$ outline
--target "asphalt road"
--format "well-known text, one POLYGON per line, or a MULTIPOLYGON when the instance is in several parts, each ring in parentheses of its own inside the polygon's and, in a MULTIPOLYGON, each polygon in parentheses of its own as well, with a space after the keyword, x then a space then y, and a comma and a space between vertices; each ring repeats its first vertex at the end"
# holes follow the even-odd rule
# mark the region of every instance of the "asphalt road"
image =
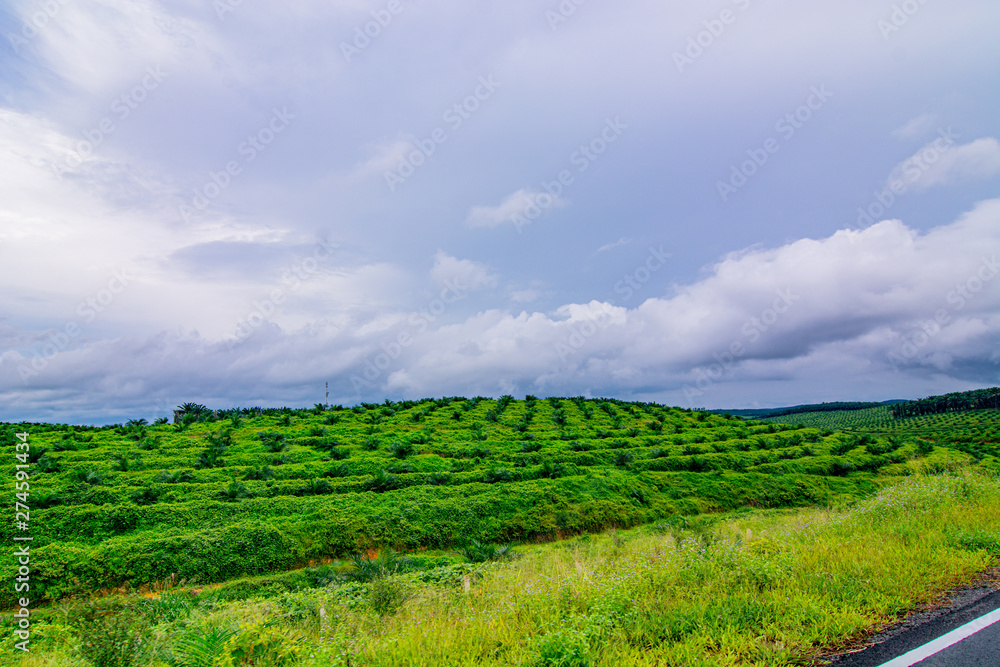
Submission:
MULTIPOLYGON (((836 667, 959 667, 1000 667, 1000 619, 1000 591, 996 591, 972 603, 953 609, 942 615, 851 656, 836 661, 836 667), (939 647, 933 642, 954 631, 960 631, 969 636, 946 648, 941 649, 931 655, 925 655, 939 647), (923 653, 907 657, 907 653, 926 647, 923 653)), ((936 644, 946 643, 950 639, 944 638, 936 644)))

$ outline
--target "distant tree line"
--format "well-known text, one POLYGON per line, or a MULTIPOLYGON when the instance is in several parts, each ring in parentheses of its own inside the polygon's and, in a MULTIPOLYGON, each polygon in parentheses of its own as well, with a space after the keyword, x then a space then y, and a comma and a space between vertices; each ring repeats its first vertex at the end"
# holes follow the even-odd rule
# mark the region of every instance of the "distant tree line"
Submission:
POLYGON ((794 406, 785 408, 763 409, 721 410, 714 410, 708 411, 719 414, 729 413, 746 418, 768 418, 803 413, 834 411, 851 411, 879 407, 896 401, 876 402, 848 402, 838 401, 794 406))
POLYGON ((809 412, 847 411, 859 410, 883 406, 883 403, 875 402, 826 402, 819 404, 797 406, 785 409, 781 409, 768 413, 768 417, 774 417, 809 412))
POLYGON ((892 416, 896 418, 970 410, 983 409, 1000 409, 1000 387, 995 387, 984 389, 951 393, 897 404, 892 407, 892 416))

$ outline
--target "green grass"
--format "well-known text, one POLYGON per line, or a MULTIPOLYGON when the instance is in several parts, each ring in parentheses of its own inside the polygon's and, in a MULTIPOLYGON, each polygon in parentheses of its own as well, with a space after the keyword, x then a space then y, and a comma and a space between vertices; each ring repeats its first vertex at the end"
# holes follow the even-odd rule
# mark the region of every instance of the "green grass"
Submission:
MULTIPOLYGON (((636 665, 810 665, 817 656, 860 637, 989 566, 1000 554, 1000 538, 995 519, 1000 511, 1000 480, 978 472, 933 477, 915 476, 841 509, 756 510, 668 521, 626 531, 612 531, 518 549, 521 558, 478 565, 453 565, 347 583, 233 599, 181 589, 46 609, 35 620, 37 643, 25 666, 86 666, 81 656, 117 650, 128 660, 117 664, 156 665, 201 664, 187 658, 197 648, 229 665, 240 652, 268 656, 263 664, 384 666, 425 665, 636 665), (89 628, 94 645, 85 648, 73 626, 89 628)), ((13 661, 9 643, 0 656, 13 661)))
POLYGON ((945 440, 960 442, 981 439, 993 442, 1000 440, 1000 410, 988 409, 893 418, 891 406, 880 406, 865 409, 818 412, 806 412, 783 416, 762 418, 763 422, 779 424, 792 424, 818 428, 858 430, 918 435, 933 435, 945 440))
POLYGON ((768 418, 762 421, 779 424, 793 423, 797 426, 840 430, 883 437, 889 440, 903 438, 916 440, 923 449, 935 446, 942 446, 968 454, 978 461, 986 461, 987 465, 995 467, 1000 446, 1000 410, 992 409, 972 410, 893 418, 889 405, 861 410, 802 413, 780 417, 768 418))
MULTIPOLYGON (((28 431, 31 445, 32 606, 37 618, 33 665, 195 665, 202 654, 267 655, 262 664, 382 664, 686 664, 804 664, 813 653, 856 636, 980 568, 998 554, 997 499, 999 411, 981 410, 892 419, 886 408, 796 414, 763 423, 653 404, 597 399, 528 400, 451 398, 328 409, 190 413, 180 425, 132 423, 101 428, 26 423, 0 427, 4 475, 14 477, 16 431, 28 431)), ((0 526, 2 545, 12 544, 14 525, 0 526)), ((12 606, 13 591, 3 588, 0 605, 12 606)), ((0 555, 12 562, 12 548, 3 545, 0 555)))
MULTIPOLYGON (((7 429, 7 446, 13 451, 13 430, 28 430, 32 449, 33 590, 38 598, 52 600, 93 591, 137 587, 171 577, 205 584, 289 570, 379 546, 404 551, 451 548, 475 539, 491 542, 530 541, 637 525, 675 514, 830 503, 870 493, 922 464, 948 470, 972 459, 953 447, 921 452, 917 439, 860 441, 856 435, 739 420, 664 406, 604 400, 546 400, 440 399, 342 409, 288 410, 182 425, 131 425, 97 429, 52 425, 29 425, 7 429)), ((12 544, 13 524, 0 526, 2 544, 12 544)), ((14 475, 14 456, 4 457, 3 474, 14 475)), ((14 593, 3 589, 0 605, 11 606, 14 593)))

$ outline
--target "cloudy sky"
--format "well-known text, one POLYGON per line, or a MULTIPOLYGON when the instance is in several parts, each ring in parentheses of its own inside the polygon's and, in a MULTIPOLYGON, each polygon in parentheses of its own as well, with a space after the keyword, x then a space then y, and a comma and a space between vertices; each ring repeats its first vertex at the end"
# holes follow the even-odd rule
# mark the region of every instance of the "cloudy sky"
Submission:
POLYGON ((0 418, 98 423, 163 415, 185 400, 220 407, 322 403, 327 381, 332 404, 449 395, 611 396, 691 407, 763 407, 822 401, 906 398, 1000 384, 1000 40, 1000 5, 989 0, 871 2, 512 0, 296 0, 281 4, 224 0, 8 0, 0 11, 0 418))

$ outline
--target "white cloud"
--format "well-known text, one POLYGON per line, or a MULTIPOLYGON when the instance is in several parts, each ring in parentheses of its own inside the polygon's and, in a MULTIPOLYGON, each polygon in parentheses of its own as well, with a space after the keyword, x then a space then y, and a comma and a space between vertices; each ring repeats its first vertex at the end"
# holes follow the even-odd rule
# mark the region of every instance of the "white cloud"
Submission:
MULTIPOLYGON (((394 388, 424 394, 544 388, 559 392, 652 396, 692 381, 692 366, 708 364, 788 287, 801 296, 748 350, 712 391, 785 383, 800 393, 901 385, 933 370, 947 387, 996 370, 981 338, 995 330, 985 288, 896 375, 867 375, 906 334, 974 254, 995 240, 990 228, 972 234, 959 223, 928 233, 896 222, 830 237, 831 223, 850 210, 873 176, 856 162, 890 166, 934 136, 936 119, 922 110, 942 108, 956 118, 976 119, 995 105, 996 91, 981 84, 1000 47, 991 33, 1000 5, 985 0, 926 8, 886 42, 876 29, 890 9, 854 0, 830 8, 750 6, 681 73, 675 60, 717 15, 696 3, 585 4, 559 25, 550 25, 532 2, 417 3, 371 33, 372 2, 240 3, 222 17, 206 2, 12 0, 8 29, 42 9, 59 7, 41 31, 5 59, 0 96, 0 304, 3 406, 22 417, 48 406, 95 413, 167 391, 208 402, 295 402, 321 376, 340 383, 341 398, 353 398, 348 377, 405 332, 414 340, 374 382, 368 399, 394 388), (727 208, 708 192, 737 153, 761 145, 781 113, 794 112, 812 85, 828 85, 838 102, 814 117, 727 208), (587 261, 627 251, 611 235, 672 241, 671 270, 644 287, 607 326, 589 297, 610 295, 616 276, 587 261), (28 384, 8 367, 47 339, 124 268, 132 278, 126 289, 28 384), (250 339, 231 350, 221 342, 281 283, 282 271, 302 260, 319 234, 342 243, 336 254, 284 299, 250 339), (381 178, 437 128, 448 137, 415 183, 389 193, 381 178), (455 230, 535 221, 572 199, 572 229, 533 227, 521 238, 455 230), (177 205, 213 182, 232 159, 241 171, 200 215, 182 221, 177 205), (125 116, 110 107, 159 64, 168 76, 125 116), (479 290, 444 312, 430 286, 453 275, 479 290), (105 120, 115 123, 96 150, 59 179, 54 173, 105 120), (762 246, 726 256, 702 275, 696 269, 724 249, 727 237, 762 246), (278 140, 265 125, 272 109, 286 109, 296 119, 278 140), (611 145, 603 134, 602 120, 619 116, 632 129, 611 145), (887 49, 906 56, 905 70, 874 66, 887 49), (871 129, 897 127, 895 148, 871 141, 871 129), (478 91, 480 75, 504 83, 488 101, 478 91), (250 157, 237 147, 255 139, 268 147, 250 157), (668 292, 656 288, 664 279, 687 282, 668 292), (899 114, 915 98, 934 103, 899 114), (347 60, 342 44, 366 45, 347 60), (774 248, 801 235, 818 238, 774 248)), ((919 188, 996 174, 996 142, 970 133, 920 173, 919 188)), ((926 198, 926 211, 948 210, 956 193, 941 189, 926 198)), ((990 197, 988 181, 961 190, 975 198, 990 197)))
POLYGON ((470 211, 467 217, 467 223, 474 227, 495 227, 508 222, 517 225, 516 218, 523 218, 526 222, 537 218, 548 209, 561 207, 566 204, 565 199, 543 192, 539 192, 526 188, 522 188, 509 195, 498 206, 474 206, 470 211))
POLYGON ((905 189, 923 190, 939 185, 947 185, 964 181, 988 178, 1000 172, 1000 143, 993 137, 983 137, 968 143, 955 146, 949 144, 944 133, 941 137, 927 144, 913 155, 900 163, 893 169, 887 181, 887 187, 891 187, 893 183, 902 183, 905 189))
POLYGON ((543 295, 539 290, 528 288, 529 289, 515 290, 510 293, 510 301, 517 303, 530 303, 539 299, 543 295))
POLYGON ((395 170, 405 158, 408 152, 414 149, 413 142, 415 138, 411 135, 400 134, 396 139, 380 142, 369 147, 370 157, 355 166, 351 173, 351 178, 363 178, 374 174, 381 175, 385 172, 395 170))
POLYGON ((5 316, 42 327, 62 328, 71 321, 83 327, 83 336, 113 336, 125 330, 137 335, 184 328, 216 341, 232 336, 237 325, 267 301, 275 288, 281 291, 282 302, 267 319, 290 331, 324 317, 334 319, 379 308, 399 309, 407 294, 398 287, 413 280, 406 271, 385 262, 355 259, 345 252, 317 253, 325 259, 314 262, 317 238, 287 228, 265 225, 246 215, 236 220, 218 215, 180 227, 173 189, 146 175, 143 166, 93 153, 59 177, 54 167, 65 167, 77 141, 60 133, 52 124, 36 116, 0 109, 0 178, 5 184, 5 196, 0 199, 0 278, 6 286, 0 305, 5 316), (115 275, 123 272, 128 284, 91 318, 81 304, 101 295, 115 275))
POLYGON ((910 120, 900 127, 894 130, 892 134, 895 138, 903 140, 912 140, 917 139, 925 135, 931 131, 937 121, 937 115, 929 113, 924 113, 910 120))
MULTIPOLYGON (((895 387, 904 397, 925 386, 967 387, 996 380, 1000 362, 996 345, 1000 329, 1000 201, 990 199, 952 223, 921 234, 896 221, 884 221, 862 231, 843 230, 821 240, 804 239, 771 249, 757 248, 724 256, 705 278, 629 309, 598 301, 564 304, 550 313, 488 309, 451 324, 416 325, 403 309, 391 318, 384 311, 347 313, 336 321, 314 318, 296 330, 266 326, 234 351, 197 335, 162 334, 148 339, 136 337, 90 341, 48 360, 48 370, 24 384, 18 370, 32 361, 26 351, 7 351, 0 361, 0 386, 13 387, 0 397, 12 409, 37 409, 57 385, 69 401, 96 410, 113 395, 120 405, 140 405, 157 392, 185 397, 226 395, 235 402, 275 394, 309 397, 308 388, 328 378, 340 401, 358 400, 351 383, 378 354, 391 349, 394 358, 370 383, 372 396, 472 395, 512 390, 538 393, 646 396, 688 405, 749 403, 762 387, 778 387, 794 400, 794 388, 821 378, 831 400, 846 395, 859 375, 874 387, 895 387), (401 331, 410 334, 409 345, 392 348, 401 331), (233 387, 220 394, 222 378, 233 387)), ((471 284, 488 285, 494 282, 482 264, 437 253, 435 279, 462 274, 471 284)), ((5 331, 4 340, 17 339, 17 331, 5 331)))
POLYGON ((598 253, 607 251, 608 250, 625 245, 631 242, 632 240, 631 238, 621 237, 618 241, 601 246, 597 251, 598 253))
POLYGON ((453 392, 458 386, 487 392, 493 379, 504 376, 526 390, 546 388, 560 393, 669 391, 691 386, 715 365, 724 364, 724 371, 709 384, 744 383, 782 378, 784 382, 803 381, 814 369, 864 368, 868 378, 917 377, 930 371, 961 381, 996 372, 999 363, 994 343, 1000 334, 1000 228, 994 223, 1000 213, 1000 199, 986 202, 956 222, 921 235, 897 221, 885 221, 860 232, 844 230, 822 240, 803 239, 778 248, 733 253, 716 264, 708 278, 627 310, 607 303, 566 304, 551 314, 486 311, 459 323, 428 333, 400 366, 407 370, 385 389, 419 395, 453 392), (938 332, 922 343, 919 334, 942 310, 945 317, 938 332), (957 286, 980 287, 970 298, 959 301, 957 286), (918 344, 914 352, 906 344, 915 339, 918 344))
MULTIPOLYGON (((138 83, 146 66, 161 66, 169 77, 177 77, 182 70, 199 71, 216 70, 224 63, 231 75, 239 70, 239 61, 226 56, 214 32, 196 21, 175 15, 153 0, 97 0, 89 3, 51 2, 45 12, 52 15, 24 48, 30 50, 49 71, 59 77, 75 91, 85 90, 98 99, 119 95, 138 83)), ((31 23, 42 8, 38 3, 21 3, 21 19, 31 23)))
POLYGON ((431 277, 439 287, 451 285, 456 289, 464 293, 488 287, 496 287, 498 280, 498 276, 489 272, 489 268, 484 264, 466 259, 460 260, 440 250, 435 254, 434 263, 430 273, 431 277))

